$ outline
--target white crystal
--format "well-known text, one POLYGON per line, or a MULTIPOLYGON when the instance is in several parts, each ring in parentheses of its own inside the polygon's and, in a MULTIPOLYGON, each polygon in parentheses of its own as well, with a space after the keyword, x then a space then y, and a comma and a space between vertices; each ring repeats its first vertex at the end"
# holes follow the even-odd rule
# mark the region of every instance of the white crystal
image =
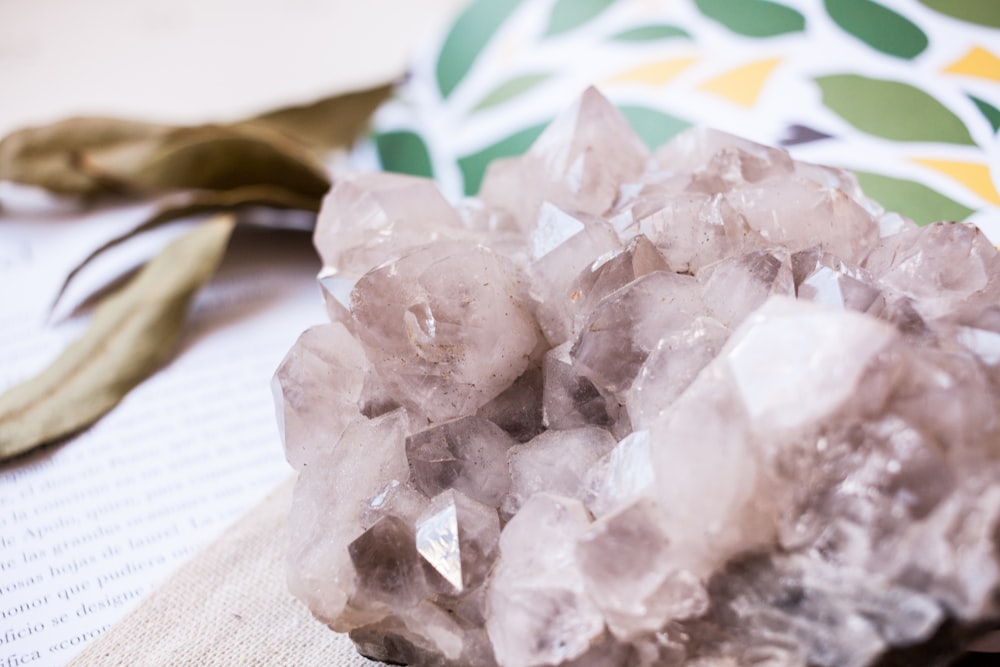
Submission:
POLYGON ((441 238, 461 237, 464 228, 459 217, 432 182, 403 174, 359 174, 339 181, 325 197, 314 235, 315 244, 327 269, 350 278, 357 278, 374 266, 403 254, 410 248, 441 238))
POLYGON ((500 539, 500 553, 487 595, 486 627, 499 664, 512 667, 531 667, 564 663, 583 655, 604 630, 604 617, 584 591, 584 580, 577 564, 574 545, 589 525, 586 510, 577 500, 537 493, 505 527, 500 539))
POLYGON ((341 178, 325 202, 315 239, 326 266, 319 278, 331 323, 305 332, 275 374, 275 397, 288 459, 299 472, 290 527, 289 587, 321 621, 349 635, 363 655, 390 663, 447 667, 742 667, 748 665, 851 667, 945 664, 981 631, 1000 623, 1000 253, 968 224, 938 223, 923 228, 867 199, 851 173, 795 161, 785 152, 712 130, 692 128, 650 155, 613 106, 590 89, 524 155, 491 165, 480 198, 450 207, 430 182, 387 174, 341 178))
POLYGON ((499 522, 495 509, 477 502, 454 490, 447 490, 433 498, 423 514, 416 522, 416 547, 418 552, 451 586, 458 594, 481 584, 497 546, 500 532, 499 522))
POLYGON ((508 463, 511 475, 511 489, 503 504, 504 513, 512 517, 533 494, 545 491, 569 497, 579 496, 583 491, 583 482, 588 470, 616 445, 615 440, 608 431, 597 427, 584 427, 573 429, 547 431, 526 443, 512 447, 508 452, 508 463))
POLYGON ((649 152, 618 110, 594 89, 590 88, 582 94, 578 102, 558 116, 542 134, 528 152, 516 165, 501 161, 488 168, 479 196, 488 204, 511 212, 527 228, 531 228, 543 202, 550 202, 563 209, 599 215, 608 210, 616 198, 620 183, 637 179, 644 171, 649 152))
POLYGON ((277 370, 272 386, 275 399, 279 428, 288 461, 298 469, 307 465, 316 449, 335 442, 354 418, 369 364, 359 343, 341 323, 316 326, 304 332, 277 370))
POLYGON ((670 546, 660 508, 648 499, 641 499, 593 523, 577 543, 577 553, 587 589, 600 607, 612 632, 619 638, 630 639, 644 632, 658 631, 670 621, 703 615, 707 608, 709 598, 696 577, 686 572, 677 570, 671 565, 670 546))
POLYGON ((722 353, 750 420, 766 423, 771 430, 791 430, 826 418, 853 396, 864 372, 880 352, 894 340, 895 330, 877 320, 847 311, 836 311, 785 298, 773 298, 749 318, 732 337, 722 353))
POLYGON ((390 395, 401 404, 438 421, 471 413, 499 394, 526 369, 537 341, 537 329, 520 276, 506 259, 472 242, 446 242, 418 248, 399 259, 374 269, 360 279, 352 292, 351 304, 360 339, 390 395))
POLYGON ((460 547, 458 536, 457 507, 452 503, 448 503, 442 508, 434 508, 431 514, 418 521, 416 533, 416 549, 457 591, 463 589, 460 547))

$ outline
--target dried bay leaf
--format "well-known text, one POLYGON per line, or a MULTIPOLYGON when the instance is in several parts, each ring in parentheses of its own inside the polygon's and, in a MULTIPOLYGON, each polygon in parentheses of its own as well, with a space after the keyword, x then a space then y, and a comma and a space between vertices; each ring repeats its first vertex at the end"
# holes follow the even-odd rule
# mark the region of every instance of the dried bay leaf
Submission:
POLYGON ((40 187, 58 194, 91 197, 112 194, 154 195, 184 189, 228 189, 251 185, 275 185, 307 196, 321 196, 331 185, 320 158, 334 148, 348 147, 366 128, 369 118, 379 104, 391 95, 395 85, 391 83, 327 97, 310 104, 283 108, 233 123, 181 127, 111 118, 83 117, 16 131, 0 140, 0 179, 40 187))
POLYGON ((301 144, 279 132, 265 127, 206 125, 192 128, 178 128, 158 137, 87 151, 82 154, 80 164, 82 170, 109 189, 118 189, 144 194, 154 194, 186 189, 222 190, 255 185, 274 185, 307 196, 320 197, 330 188, 330 180, 321 162, 301 144))
POLYGON ((80 169, 80 161, 85 151, 110 148, 157 139, 173 129, 169 126, 110 118, 85 117, 69 119, 45 126, 31 127, 9 134, 0 141, 0 179, 43 188, 58 194, 71 195, 94 195, 107 193, 106 186, 80 169))
POLYGON ((249 126, 261 126, 284 133, 298 141, 319 155, 333 149, 347 147, 366 129, 369 119, 377 107, 391 95, 395 87, 392 82, 368 89, 327 97, 310 104, 279 109, 236 123, 234 127, 249 126))
POLYGON ((268 185, 242 187, 224 191, 194 190, 173 193, 162 197, 153 213, 141 223, 122 234, 110 239, 90 252, 81 262, 68 273, 53 301, 53 310, 75 277, 98 256, 138 235, 183 218, 202 214, 229 211, 236 212, 243 208, 257 206, 286 210, 297 210, 318 212, 322 198, 305 196, 282 188, 268 185))
POLYGON ((99 306, 85 334, 71 345, 46 369, 36 376, 0 395, 0 460, 21 454, 33 448, 76 432, 91 424, 111 409, 136 385, 157 369, 170 355, 180 337, 188 307, 194 295, 212 276, 222 257, 235 224, 234 216, 222 215, 205 222, 167 246, 141 270, 135 278, 99 306))
POLYGON ((319 158, 334 148, 348 147, 365 129, 372 112, 394 91, 393 83, 375 87, 327 97, 307 105, 280 109, 234 123, 181 127, 111 118, 81 117, 14 132, 0 140, 0 179, 40 187, 58 194, 93 197, 110 194, 158 194, 185 189, 228 189, 250 185, 275 185, 309 196, 322 196, 331 184, 319 158))

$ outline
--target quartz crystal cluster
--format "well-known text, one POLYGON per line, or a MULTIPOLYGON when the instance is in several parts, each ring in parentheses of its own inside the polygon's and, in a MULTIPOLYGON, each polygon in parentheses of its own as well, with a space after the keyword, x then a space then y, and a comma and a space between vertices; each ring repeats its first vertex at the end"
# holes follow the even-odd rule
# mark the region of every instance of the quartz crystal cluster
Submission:
POLYGON ((708 129, 691 129, 650 153, 613 106, 592 89, 548 128, 524 156, 491 165, 478 198, 452 207, 429 180, 375 173, 341 180, 326 198, 314 237, 325 266, 321 281, 331 322, 305 331, 277 371, 275 387, 287 458, 300 473, 290 520, 290 588, 323 623, 349 635, 364 656, 398 664, 525 667, 544 666, 848 667, 943 664, 1000 620, 1000 420, 1000 256, 975 227, 946 221, 921 228, 867 199, 847 172, 792 160, 786 152, 708 129))

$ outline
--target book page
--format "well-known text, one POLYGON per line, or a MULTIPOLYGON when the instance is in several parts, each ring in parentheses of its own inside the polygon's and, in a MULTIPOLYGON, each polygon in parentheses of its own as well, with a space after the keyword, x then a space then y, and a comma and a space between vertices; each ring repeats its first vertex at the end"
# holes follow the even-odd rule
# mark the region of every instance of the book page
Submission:
MULTIPOLYGON (((176 356, 159 372, 132 391, 114 411, 77 437, 0 465, 0 666, 62 665, 113 624, 189 556, 265 496, 291 470, 285 462, 275 422, 269 379, 285 353, 304 328, 324 318, 314 278, 319 266, 307 234, 259 230, 235 236, 217 278, 197 299, 187 333, 176 356)), ((38 371, 85 327, 85 319, 45 325, 52 296, 69 267, 103 238, 137 221, 135 209, 122 212, 56 219, 6 216, 0 227, 0 390, 38 371)))

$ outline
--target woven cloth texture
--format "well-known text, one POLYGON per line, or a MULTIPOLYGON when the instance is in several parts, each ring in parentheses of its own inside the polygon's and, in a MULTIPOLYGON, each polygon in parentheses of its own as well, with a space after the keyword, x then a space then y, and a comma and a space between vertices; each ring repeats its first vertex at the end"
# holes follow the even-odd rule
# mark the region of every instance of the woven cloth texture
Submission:
POLYGON ((187 563, 135 609, 70 663, 70 667, 153 666, 178 665, 370 667, 378 664, 359 657, 347 636, 335 633, 311 617, 309 611, 286 590, 285 573, 286 522, 294 480, 286 480, 257 507, 187 563))

